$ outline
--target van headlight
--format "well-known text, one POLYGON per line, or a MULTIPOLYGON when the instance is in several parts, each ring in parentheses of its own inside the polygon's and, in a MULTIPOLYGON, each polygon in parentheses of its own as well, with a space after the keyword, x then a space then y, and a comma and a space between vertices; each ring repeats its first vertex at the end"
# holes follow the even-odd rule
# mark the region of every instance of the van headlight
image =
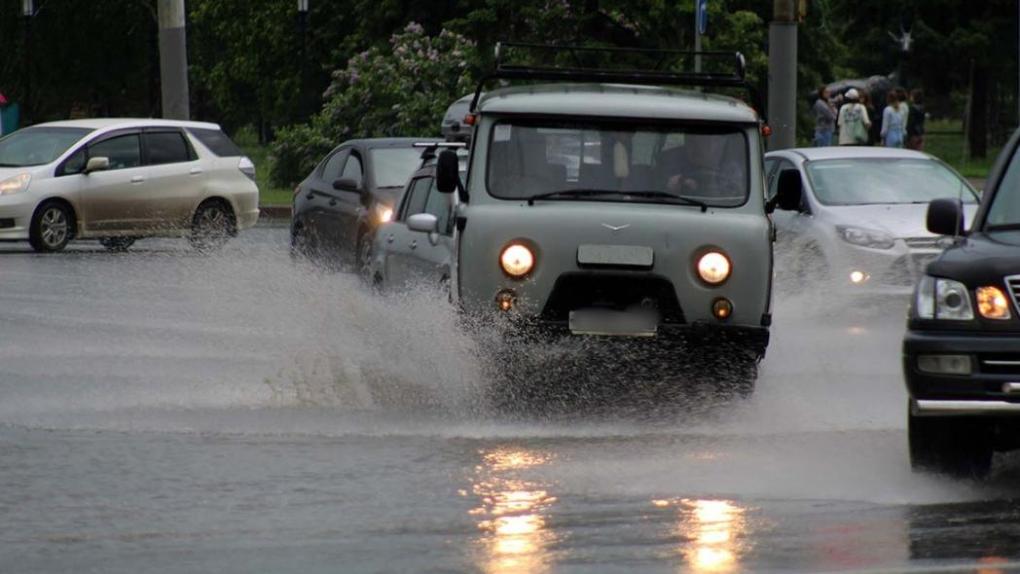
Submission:
POLYGON ((965 285, 955 280, 923 276, 918 284, 915 295, 914 307, 916 316, 922 319, 955 320, 972 320, 974 316, 969 291, 965 285))
POLYGON ((730 275, 731 271, 731 263, 727 256, 721 252, 713 250, 704 254, 698 259, 696 267, 698 275, 702 280, 711 285, 719 285, 726 281, 730 275))
POLYGON ((0 181, 0 196, 12 194, 28 190, 27 189, 31 180, 31 175, 27 173, 23 173, 0 181))
POLYGON ((521 278, 528 274, 534 267, 535 260, 533 252, 526 246, 520 243, 513 243, 504 248, 500 256, 500 265, 504 272, 514 278, 521 278))
POLYGON ((893 248, 895 244, 894 238, 890 235, 882 231, 874 230, 851 226, 837 226, 837 231, 841 238, 848 243, 859 246, 885 250, 893 248))

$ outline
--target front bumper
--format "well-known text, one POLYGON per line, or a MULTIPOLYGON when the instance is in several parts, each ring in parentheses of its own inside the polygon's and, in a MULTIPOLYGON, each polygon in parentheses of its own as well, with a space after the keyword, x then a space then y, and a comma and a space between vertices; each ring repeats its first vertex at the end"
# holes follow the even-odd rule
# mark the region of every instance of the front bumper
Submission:
POLYGON ((877 250, 846 245, 833 265, 831 278, 836 288, 847 293, 890 294, 909 294, 929 263, 939 256, 940 251, 935 249, 911 249, 900 247, 889 250, 877 250), (851 278, 852 274, 864 278, 856 281, 851 278))
POLYGON ((32 216, 37 205, 36 197, 29 191, 10 195, 0 196, 0 241, 25 240, 29 239, 29 230, 32 216))
POLYGON ((903 367, 906 385, 913 402, 913 410, 916 415, 944 416, 949 415, 1020 415, 1020 333, 986 334, 972 334, 956 332, 916 331, 907 331, 903 344, 903 367), (972 373, 965 375, 926 372, 917 367, 920 355, 963 355, 969 357, 972 373))

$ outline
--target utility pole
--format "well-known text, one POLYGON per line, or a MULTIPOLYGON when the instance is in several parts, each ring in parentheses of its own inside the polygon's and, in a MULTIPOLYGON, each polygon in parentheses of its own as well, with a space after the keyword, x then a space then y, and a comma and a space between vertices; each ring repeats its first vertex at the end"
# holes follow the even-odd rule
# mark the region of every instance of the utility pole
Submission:
POLYGON ((158 0, 158 14, 162 112, 164 118, 184 120, 190 119, 187 64, 185 13, 184 0, 158 0))
POLYGON ((769 29, 768 117, 773 131, 768 143, 769 150, 785 149, 795 147, 796 143, 797 64, 797 0, 774 0, 774 16, 769 29))
POLYGON ((22 5, 22 12, 24 20, 24 58, 23 62, 24 70, 24 95, 20 113, 21 116, 20 125, 28 125, 34 112, 32 98, 32 65, 32 21, 35 14, 35 10, 33 0, 23 0, 22 5))

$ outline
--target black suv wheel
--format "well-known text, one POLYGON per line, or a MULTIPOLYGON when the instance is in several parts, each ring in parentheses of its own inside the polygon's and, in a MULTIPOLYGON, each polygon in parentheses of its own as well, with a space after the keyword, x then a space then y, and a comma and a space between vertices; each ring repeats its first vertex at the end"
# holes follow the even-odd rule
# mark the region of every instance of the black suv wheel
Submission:
POLYGON ((983 419, 971 417, 929 417, 917 416, 912 412, 908 412, 908 430, 910 461, 914 471, 929 471, 945 474, 959 478, 984 478, 989 474, 993 455, 991 425, 983 419))

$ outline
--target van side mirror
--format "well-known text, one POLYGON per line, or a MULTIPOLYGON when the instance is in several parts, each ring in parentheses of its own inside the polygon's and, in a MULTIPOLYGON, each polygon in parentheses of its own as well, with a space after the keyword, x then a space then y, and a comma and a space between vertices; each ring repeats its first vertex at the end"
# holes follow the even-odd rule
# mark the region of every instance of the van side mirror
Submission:
POLYGON ((109 158, 104 156, 98 156, 96 157, 91 157, 88 161, 83 172, 86 174, 96 171, 101 171, 108 170, 110 166, 109 158))
POLYGON ((410 230, 419 232, 432 233, 437 231, 438 219, 434 214, 428 213, 418 213, 407 217, 407 226, 410 230))
POLYGON ((767 202, 766 209, 769 213, 773 212, 776 208, 791 211, 799 211, 801 207, 803 192, 803 186, 801 176, 799 171, 795 169, 787 169, 780 172, 777 187, 777 195, 767 202))
POLYGON ((955 236, 964 234, 964 215, 961 202, 957 199, 946 198, 932 200, 929 204, 926 216, 927 229, 931 232, 940 235, 955 236))
POLYGON ((438 156, 436 167, 436 186, 437 190, 443 193, 452 193, 462 186, 459 177, 459 160, 455 151, 446 149, 442 151, 438 156))

